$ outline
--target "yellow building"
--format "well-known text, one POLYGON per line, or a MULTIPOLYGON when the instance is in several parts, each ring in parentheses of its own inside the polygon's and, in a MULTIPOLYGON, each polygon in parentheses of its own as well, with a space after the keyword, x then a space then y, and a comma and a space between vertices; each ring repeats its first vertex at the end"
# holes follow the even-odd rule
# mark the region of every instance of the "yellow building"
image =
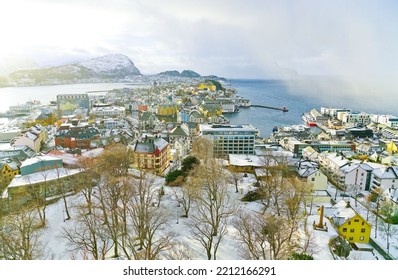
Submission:
POLYGON ((349 203, 343 200, 328 209, 326 215, 334 226, 339 234, 349 242, 354 243, 368 243, 370 238, 371 230, 371 225, 361 216, 351 208, 349 203))
POLYGON ((398 149, 395 143, 393 142, 395 141, 390 141, 392 142, 388 143, 386 148, 388 152, 392 153, 393 154, 398 152, 398 149))
POLYGON ((1 173, 0 182, 0 190, 3 191, 16 175, 20 174, 20 170, 19 168, 21 164, 17 159, 6 159, 1 161, 0 162, 0 169, 1 173))
POLYGON ((201 83, 200 85, 199 83, 198 89, 201 90, 207 90, 214 91, 216 90, 216 86, 212 84, 201 83))
POLYGON ((214 116, 220 116, 222 113, 222 108, 220 104, 203 104, 199 106, 199 110, 202 115, 203 115, 207 118, 214 116))
POLYGON ((177 105, 173 104, 160 104, 162 105, 158 105, 158 115, 161 116, 172 116, 177 114, 178 113, 178 109, 177 105))
POLYGON ((165 171, 170 165, 170 147, 167 141, 159 137, 151 136, 147 136, 141 140, 143 141, 138 141, 133 147, 133 152, 134 164, 136 168, 144 170, 153 173, 157 175, 163 176, 165 171))

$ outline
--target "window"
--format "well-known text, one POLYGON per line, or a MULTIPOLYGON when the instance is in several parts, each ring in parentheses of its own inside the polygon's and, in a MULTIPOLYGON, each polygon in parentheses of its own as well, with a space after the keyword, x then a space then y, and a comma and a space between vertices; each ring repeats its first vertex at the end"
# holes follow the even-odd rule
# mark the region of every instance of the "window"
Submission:
POLYGON ((354 233, 355 229, 350 229, 350 232, 353 233, 354 233))
POLYGON ((364 228, 362 228, 361 231, 361 233, 365 233, 366 229, 364 228))
POLYGON ((364 236, 360 236, 360 240, 363 241, 364 240, 364 236))
POLYGON ((311 181, 314 182, 315 180, 315 178, 311 178, 311 181))
POLYGON ((359 219, 355 219, 354 222, 359 222, 359 219))
POLYGON ((362 222, 362 225, 364 225, 364 222, 362 222))
POLYGON ((349 240, 352 241, 353 239, 353 237, 349 237, 349 240))
POLYGON ((351 221, 350 222, 349 220, 348 225, 351 225, 351 221))
POLYGON ((343 228, 343 232, 347 232, 347 228, 343 228))

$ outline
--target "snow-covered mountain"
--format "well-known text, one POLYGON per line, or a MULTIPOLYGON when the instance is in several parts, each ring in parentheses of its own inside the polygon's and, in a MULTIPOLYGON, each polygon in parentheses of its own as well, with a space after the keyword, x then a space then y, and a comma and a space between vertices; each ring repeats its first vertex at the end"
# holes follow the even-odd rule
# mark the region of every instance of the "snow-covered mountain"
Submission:
POLYGON ((100 57, 94 58, 84 62, 77 64, 96 73, 104 75, 117 75, 121 74, 138 75, 142 75, 138 69, 134 64, 127 56, 120 54, 111 54, 105 55, 100 57))
POLYGON ((42 85, 55 84, 76 83, 105 82, 113 82, 128 81, 141 74, 129 57, 121 54, 110 54, 75 64, 71 64, 55 67, 30 70, 24 70, 13 72, 8 77, 10 85, 42 85))

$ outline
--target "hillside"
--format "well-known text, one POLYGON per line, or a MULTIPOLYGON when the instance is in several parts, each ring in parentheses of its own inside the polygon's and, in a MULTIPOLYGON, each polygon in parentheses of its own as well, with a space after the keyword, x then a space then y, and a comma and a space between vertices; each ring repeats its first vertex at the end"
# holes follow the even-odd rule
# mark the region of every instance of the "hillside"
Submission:
POLYGON ((118 82, 132 79, 135 76, 141 75, 139 70, 127 56, 119 54, 111 54, 91 59, 77 64, 72 64, 55 67, 29 70, 22 70, 11 73, 8 77, 10 85, 18 86, 31 85, 42 85, 51 84, 74 83, 101 82, 118 82))

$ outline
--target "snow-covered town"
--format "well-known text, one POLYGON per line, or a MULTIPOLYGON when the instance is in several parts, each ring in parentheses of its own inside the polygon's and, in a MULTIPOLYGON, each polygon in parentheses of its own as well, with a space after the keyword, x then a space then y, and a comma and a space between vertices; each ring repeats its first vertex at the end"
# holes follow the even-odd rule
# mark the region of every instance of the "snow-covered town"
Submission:
POLYGON ((302 115, 305 123, 287 127, 276 127, 269 138, 260 138, 258 129, 251 124, 230 124, 227 114, 251 106, 250 100, 242 97, 222 80, 199 77, 173 78, 166 74, 146 79, 141 87, 113 89, 99 94, 58 94, 53 102, 45 104, 35 101, 9 107, 7 123, 2 124, 0 138, 4 144, 1 151, 0 259, 100 259, 259 260, 313 259, 318 260, 373 260, 396 259, 398 255, 398 210, 397 206, 398 158, 397 117, 354 112, 349 109, 322 107, 302 115))

